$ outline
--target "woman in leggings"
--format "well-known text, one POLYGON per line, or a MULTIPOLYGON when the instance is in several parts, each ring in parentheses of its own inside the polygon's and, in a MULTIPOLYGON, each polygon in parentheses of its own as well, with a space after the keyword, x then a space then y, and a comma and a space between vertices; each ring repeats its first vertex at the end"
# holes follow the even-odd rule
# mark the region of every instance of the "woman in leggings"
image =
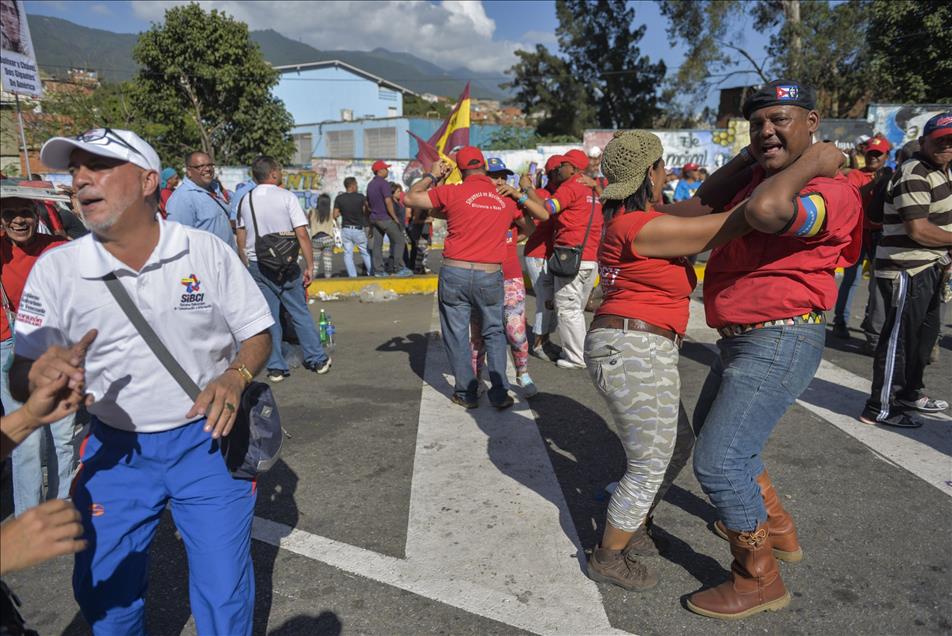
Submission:
POLYGON ((695 273, 687 257, 724 243, 749 231, 741 206, 730 212, 683 218, 657 211, 666 177, 660 138, 646 131, 618 131, 603 152, 602 169, 609 182, 602 195, 605 232, 598 254, 599 272, 605 296, 585 340, 584 357, 592 382, 608 404, 614 420, 609 424, 624 446, 628 466, 610 500, 605 531, 588 564, 588 575, 595 581, 612 583, 629 590, 645 590, 657 585, 657 575, 640 557, 658 553, 650 534, 650 512, 688 459, 695 438, 685 418, 679 418, 680 382, 678 369, 679 347, 689 319, 689 297, 696 284, 695 273))

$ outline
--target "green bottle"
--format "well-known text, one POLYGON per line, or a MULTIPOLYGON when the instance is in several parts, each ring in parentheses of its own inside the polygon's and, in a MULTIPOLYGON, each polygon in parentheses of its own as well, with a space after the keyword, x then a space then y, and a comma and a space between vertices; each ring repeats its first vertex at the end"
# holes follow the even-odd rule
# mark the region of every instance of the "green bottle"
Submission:
POLYGON ((320 341, 323 345, 327 343, 328 337, 327 331, 328 321, 325 310, 321 309, 319 317, 319 329, 320 341))

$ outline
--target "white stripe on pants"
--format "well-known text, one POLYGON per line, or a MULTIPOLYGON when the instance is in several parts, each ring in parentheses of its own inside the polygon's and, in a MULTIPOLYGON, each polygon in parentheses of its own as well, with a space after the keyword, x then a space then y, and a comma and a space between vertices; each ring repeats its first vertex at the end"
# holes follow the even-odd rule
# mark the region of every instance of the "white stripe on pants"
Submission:
POLYGON ((563 349, 562 358, 574 364, 584 365, 583 349, 586 332, 584 309, 595 282, 598 264, 594 261, 582 261, 578 274, 572 279, 554 276, 555 304, 558 321, 558 331, 563 349))

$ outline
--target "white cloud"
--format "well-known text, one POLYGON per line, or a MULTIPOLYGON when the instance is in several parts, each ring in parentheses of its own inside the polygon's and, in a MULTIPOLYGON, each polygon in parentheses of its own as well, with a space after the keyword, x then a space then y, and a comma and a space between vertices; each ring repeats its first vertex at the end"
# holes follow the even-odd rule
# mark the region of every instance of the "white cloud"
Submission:
MULTIPOLYGON (((496 24, 486 13, 482 1, 444 0, 440 4, 410 0, 363 2, 331 1, 321 3, 293 0, 282 2, 252 2, 241 0, 198 0, 205 10, 218 9, 248 24, 251 30, 272 29, 290 38, 299 40, 319 49, 371 50, 380 47, 394 51, 410 53, 446 68, 465 67, 475 71, 500 71, 509 67, 516 61, 514 50, 533 46, 511 41, 493 41, 496 24)), ((132 2, 133 11, 140 18, 158 22, 162 20, 166 9, 172 6, 186 4, 186 0, 164 0, 145 2, 132 2)))
POLYGON ((111 15, 112 11, 110 7, 104 4, 97 3, 90 6, 91 11, 100 15, 111 15))
POLYGON ((544 45, 550 49, 558 45, 557 35, 552 31, 543 31, 531 30, 522 34, 521 39, 524 42, 528 43, 532 48, 536 44, 540 44, 544 45))

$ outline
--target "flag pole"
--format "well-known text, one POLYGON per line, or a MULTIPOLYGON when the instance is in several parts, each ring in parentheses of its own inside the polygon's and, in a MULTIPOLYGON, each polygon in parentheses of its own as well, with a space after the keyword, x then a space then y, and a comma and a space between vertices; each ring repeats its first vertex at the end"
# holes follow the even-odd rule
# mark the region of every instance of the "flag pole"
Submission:
POLYGON ((20 104, 19 95, 14 92, 20 139, 22 148, 25 170, 27 179, 31 177, 31 172, 27 145, 25 136, 23 119, 20 104))

